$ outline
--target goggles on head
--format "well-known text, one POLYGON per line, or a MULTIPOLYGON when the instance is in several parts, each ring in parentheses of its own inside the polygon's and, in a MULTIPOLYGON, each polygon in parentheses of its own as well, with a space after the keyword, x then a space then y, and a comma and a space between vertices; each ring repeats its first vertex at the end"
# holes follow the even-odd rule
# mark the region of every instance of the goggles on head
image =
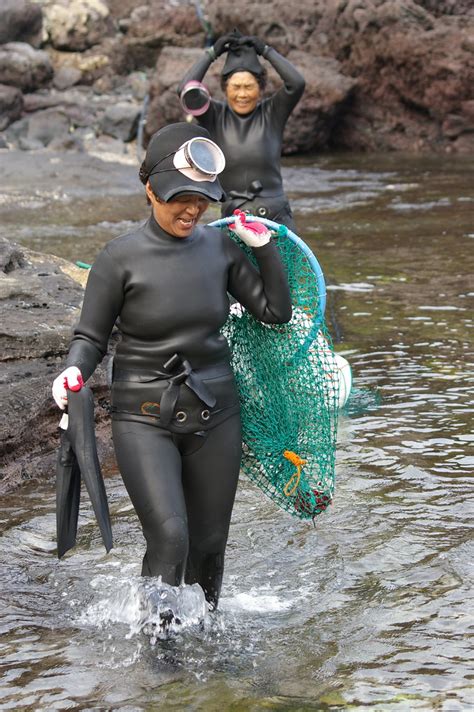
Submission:
POLYGON ((176 169, 191 180, 199 182, 206 181, 213 182, 225 166, 225 158, 221 149, 212 140, 202 137, 196 137, 187 141, 174 153, 167 154, 155 165, 149 175, 165 172, 176 169), (174 169, 155 170, 161 162, 173 155, 173 163, 174 169))
POLYGON ((200 181, 214 181, 219 173, 221 173, 225 166, 225 158, 223 153, 219 147, 212 141, 206 138, 195 137, 182 145, 175 154, 173 160, 173 164, 175 168, 186 175, 193 180, 200 181))

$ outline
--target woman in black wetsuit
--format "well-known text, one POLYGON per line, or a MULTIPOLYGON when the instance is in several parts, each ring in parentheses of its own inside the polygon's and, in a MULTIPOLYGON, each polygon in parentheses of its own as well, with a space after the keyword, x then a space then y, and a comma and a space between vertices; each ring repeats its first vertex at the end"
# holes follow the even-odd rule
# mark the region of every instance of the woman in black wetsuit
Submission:
POLYGON ((238 395, 231 369, 229 347, 220 330, 229 314, 229 293, 263 323, 286 323, 292 316, 287 280, 269 231, 260 224, 246 228, 236 216, 236 232, 252 247, 260 269, 253 267, 242 250, 221 229, 197 224, 209 202, 222 200, 222 190, 217 176, 225 159, 204 128, 183 123, 166 126, 152 137, 140 174, 153 212, 141 227, 108 243, 95 260, 88 279, 81 316, 70 346, 66 370, 53 382, 53 396, 62 409, 67 403, 67 387, 75 389, 88 379, 106 353, 109 336, 118 317, 121 339, 115 354, 111 400, 114 449, 121 474, 147 539, 141 575, 162 577, 163 582, 177 587, 182 581, 201 584, 211 608, 217 605, 222 580, 224 555, 241 460, 241 432, 238 395))
POLYGON ((222 73, 222 84, 226 97, 226 102, 211 100, 208 110, 197 117, 198 123, 206 128, 215 142, 221 147, 226 159, 226 166, 221 176, 221 183, 227 196, 222 208, 222 216, 232 215, 235 208, 277 221, 295 230, 291 209, 283 188, 280 163, 284 128, 289 116, 303 94, 305 83, 304 78, 292 64, 275 50, 256 37, 246 37, 235 31, 218 39, 213 47, 209 48, 187 73, 177 89, 180 95, 189 81, 202 81, 211 63, 226 51, 227 57, 222 73), (269 98, 260 99, 265 85, 265 71, 257 56, 263 57, 275 68, 285 84, 269 98))

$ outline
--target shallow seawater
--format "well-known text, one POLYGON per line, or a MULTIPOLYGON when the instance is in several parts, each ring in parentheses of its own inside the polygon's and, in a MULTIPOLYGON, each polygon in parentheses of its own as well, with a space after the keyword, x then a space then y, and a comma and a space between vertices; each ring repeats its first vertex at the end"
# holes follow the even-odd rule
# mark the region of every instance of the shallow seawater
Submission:
MULTIPOLYGON (((231 527, 221 607, 217 614, 203 616, 197 599, 186 598, 185 623, 166 637, 149 632, 136 605, 143 540, 120 477, 112 472, 106 478, 116 547, 105 555, 86 494, 81 509, 78 546, 60 562, 55 557, 54 482, 30 484, 3 499, 0 546, 1 709, 240 710, 470 710, 474 700, 472 640, 473 582, 473 432, 474 162, 468 159, 337 155, 286 161, 284 172, 300 234, 315 251, 328 283, 327 321, 337 350, 352 363, 354 394, 340 417, 335 503, 311 525, 280 511, 246 480, 241 481, 231 527)), ((106 172, 88 180, 86 164, 79 158, 80 196, 72 186, 61 184, 61 198, 53 197, 54 179, 42 187, 41 208, 33 209, 19 203, 15 184, 1 188, 0 211, 12 240, 75 260, 91 261, 101 244, 143 218, 145 206, 131 166, 119 167, 120 191, 111 193, 106 172)))

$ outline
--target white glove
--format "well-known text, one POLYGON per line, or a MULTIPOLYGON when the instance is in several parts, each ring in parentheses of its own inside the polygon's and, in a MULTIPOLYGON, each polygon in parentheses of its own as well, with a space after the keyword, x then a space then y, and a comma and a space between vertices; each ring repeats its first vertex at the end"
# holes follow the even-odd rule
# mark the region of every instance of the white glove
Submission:
POLYGON ((263 223, 257 222, 246 222, 247 217, 245 213, 239 210, 234 211, 235 218, 235 222, 228 227, 246 244, 251 247, 260 247, 268 243, 271 237, 271 232, 263 223))
POLYGON ((59 408, 63 410, 66 408, 68 400, 67 390, 79 391, 84 384, 83 378, 79 368, 72 366, 64 370, 54 381, 52 387, 52 394, 55 401, 59 408))

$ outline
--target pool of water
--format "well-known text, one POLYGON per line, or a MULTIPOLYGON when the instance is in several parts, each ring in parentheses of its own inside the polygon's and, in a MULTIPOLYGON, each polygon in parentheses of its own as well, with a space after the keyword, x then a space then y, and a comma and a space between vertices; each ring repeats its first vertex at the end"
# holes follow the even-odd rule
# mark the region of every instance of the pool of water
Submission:
MULTIPOLYGON (((353 365, 354 391, 339 420, 336 497, 333 505, 311 525, 276 509, 252 484, 242 479, 232 521, 220 612, 197 623, 192 616, 168 638, 152 635, 141 625, 136 604, 143 539, 120 477, 112 471, 106 478, 116 547, 105 556, 87 497, 82 500, 78 546, 60 562, 55 557, 54 481, 30 484, 3 499, 0 546, 1 709, 240 710, 469 710, 474 698, 472 654, 473 568, 473 430, 474 164, 470 159, 337 155, 285 161, 284 175, 294 208, 298 230, 317 255, 328 284, 327 321, 337 349, 353 365)), ((0 216, 11 240, 74 260, 91 261, 102 244, 143 218, 146 208, 132 165, 118 165, 114 191, 109 173, 77 156, 78 185, 66 184, 52 175, 28 201, 12 177, 0 191, 0 216)), ((61 157, 51 170, 61 176, 61 157)))

